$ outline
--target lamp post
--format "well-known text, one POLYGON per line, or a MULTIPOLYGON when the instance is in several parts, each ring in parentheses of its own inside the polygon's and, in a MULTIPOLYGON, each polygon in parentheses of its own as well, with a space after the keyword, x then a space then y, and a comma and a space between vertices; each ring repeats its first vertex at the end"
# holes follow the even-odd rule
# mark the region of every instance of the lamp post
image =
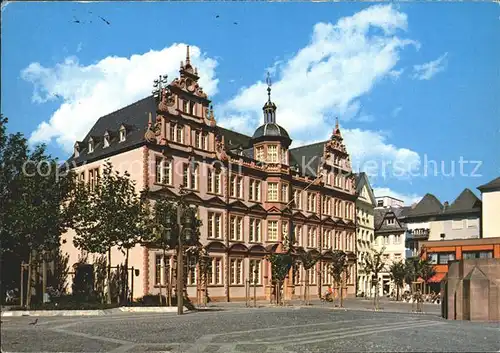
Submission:
POLYGON ((163 239, 164 243, 176 248, 177 252, 177 315, 183 315, 183 291, 184 287, 183 268, 183 249, 184 245, 192 245, 194 238, 193 236, 194 232, 193 227, 195 219, 193 209, 186 205, 185 204, 183 199, 184 191, 181 186, 180 193, 180 197, 176 209, 176 219, 174 224, 171 215, 166 214, 166 226, 163 233, 163 239))

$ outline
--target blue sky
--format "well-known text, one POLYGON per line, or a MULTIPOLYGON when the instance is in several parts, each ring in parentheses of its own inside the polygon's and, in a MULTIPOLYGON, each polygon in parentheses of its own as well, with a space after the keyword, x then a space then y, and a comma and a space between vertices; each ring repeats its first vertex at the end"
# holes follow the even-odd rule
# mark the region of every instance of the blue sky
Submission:
POLYGON ((378 193, 399 196, 410 202, 430 191, 443 200, 451 201, 467 186, 477 193, 476 187, 500 175, 500 104, 497 96, 500 91, 500 5, 492 3, 404 3, 393 5, 358 3, 222 3, 182 2, 28 3, 10 3, 2 9, 2 113, 10 118, 9 131, 23 131, 33 143, 46 142, 52 155, 64 158, 70 154, 73 141, 82 138, 98 117, 148 95, 157 75, 167 73, 172 80, 185 54, 185 44, 191 45, 193 61, 200 71, 202 85, 213 101, 218 124, 251 134, 261 121, 261 108, 266 99, 264 80, 267 72, 271 72, 273 80, 273 98, 278 106, 277 119, 292 135, 295 146, 328 138, 337 115, 355 167, 373 173, 372 184, 378 193), (460 159, 482 163, 466 163, 460 172, 460 159), (395 172, 395 164, 400 163, 402 173, 395 172), (434 168, 430 160, 437 161, 437 173, 434 168), (381 173, 383 163, 387 173, 381 173))

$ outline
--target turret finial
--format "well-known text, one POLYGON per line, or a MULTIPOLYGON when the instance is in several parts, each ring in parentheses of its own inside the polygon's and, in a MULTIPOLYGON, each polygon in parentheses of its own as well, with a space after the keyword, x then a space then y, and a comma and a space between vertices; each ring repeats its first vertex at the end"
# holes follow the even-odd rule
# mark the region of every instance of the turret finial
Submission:
POLYGON ((270 103, 271 99, 271 90, 272 82, 270 77, 270 73, 268 71, 267 74, 266 82, 268 86, 267 90, 268 92, 268 100, 270 103))
POLYGON ((189 49, 189 45, 187 45, 186 61, 186 65, 190 65, 190 56, 189 49))

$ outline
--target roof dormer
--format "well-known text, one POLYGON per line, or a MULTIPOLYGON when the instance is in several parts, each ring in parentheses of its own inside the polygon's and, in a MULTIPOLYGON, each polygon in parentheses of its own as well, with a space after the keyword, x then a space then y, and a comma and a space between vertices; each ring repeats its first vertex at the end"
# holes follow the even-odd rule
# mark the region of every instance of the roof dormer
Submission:
POLYGON ((88 141, 88 153, 92 153, 94 151, 96 142, 94 137, 91 136, 88 141))
POLYGON ((79 156, 81 149, 81 145, 83 144, 79 141, 76 141, 74 145, 74 156, 75 158, 79 156))
POLYGON ((106 130, 104 135, 103 142, 103 148, 106 148, 110 146, 111 138, 111 133, 107 130, 106 130))
POLYGON ((120 127, 119 132, 119 142, 123 142, 127 140, 126 139, 127 135, 130 130, 130 128, 128 125, 124 124, 123 123, 120 127))

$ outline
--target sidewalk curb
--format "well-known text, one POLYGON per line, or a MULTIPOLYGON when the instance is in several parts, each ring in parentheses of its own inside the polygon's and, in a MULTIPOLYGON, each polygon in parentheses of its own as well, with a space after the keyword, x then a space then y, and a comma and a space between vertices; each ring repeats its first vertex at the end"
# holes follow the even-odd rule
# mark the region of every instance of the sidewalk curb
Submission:
MULTIPOLYGON (((177 307, 118 307, 118 308, 95 310, 25 310, 2 311, 0 317, 11 317, 34 316, 43 316, 47 317, 60 316, 100 316, 123 313, 173 313, 177 312, 177 307)), ((184 308, 185 313, 189 311, 185 306, 184 308)))

